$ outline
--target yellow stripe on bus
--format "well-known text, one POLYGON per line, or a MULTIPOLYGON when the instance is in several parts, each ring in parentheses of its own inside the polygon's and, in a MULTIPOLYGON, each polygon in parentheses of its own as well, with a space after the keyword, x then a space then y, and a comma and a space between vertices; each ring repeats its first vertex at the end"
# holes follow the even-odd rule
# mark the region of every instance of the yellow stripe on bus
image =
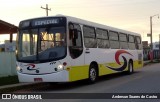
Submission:
POLYGON ((86 66, 74 66, 70 67, 69 74, 69 81, 74 81, 83 79, 87 79, 88 77, 88 75, 89 71, 88 73, 89 69, 89 65, 84 65, 86 66))
MULTIPOLYGON (((71 66, 67 68, 70 68, 69 73, 69 81, 75 81, 85 79, 87 79, 89 75, 89 65, 86 65, 82 66, 71 66)), ((99 69, 99 76, 110 74, 115 73, 117 72, 106 67, 107 66, 116 67, 114 68, 121 66, 116 63, 103 63, 105 64, 100 64, 98 65, 99 69)), ((133 63, 134 67, 134 69, 142 68, 143 66, 143 60, 142 62, 138 61, 134 61, 133 63)), ((123 71, 127 71, 129 69, 127 68, 123 71)), ((123 65, 123 62, 120 64, 123 65)))

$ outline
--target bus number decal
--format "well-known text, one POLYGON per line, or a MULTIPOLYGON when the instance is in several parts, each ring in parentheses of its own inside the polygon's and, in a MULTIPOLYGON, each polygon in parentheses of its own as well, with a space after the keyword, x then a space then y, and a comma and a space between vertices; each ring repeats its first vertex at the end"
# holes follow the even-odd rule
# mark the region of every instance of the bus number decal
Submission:
POLYGON ((50 65, 56 64, 56 62, 50 62, 50 65))

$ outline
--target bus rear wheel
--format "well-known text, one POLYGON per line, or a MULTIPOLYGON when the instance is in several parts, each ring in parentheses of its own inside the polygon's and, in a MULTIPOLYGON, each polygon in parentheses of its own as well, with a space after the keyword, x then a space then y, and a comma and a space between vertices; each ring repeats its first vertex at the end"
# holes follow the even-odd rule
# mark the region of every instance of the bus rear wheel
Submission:
POLYGON ((95 65, 91 65, 89 69, 89 80, 88 78, 89 83, 95 83, 97 79, 97 75, 98 75, 95 65))
POLYGON ((127 72, 128 74, 132 74, 134 71, 133 64, 130 60, 128 66, 128 71, 127 72))

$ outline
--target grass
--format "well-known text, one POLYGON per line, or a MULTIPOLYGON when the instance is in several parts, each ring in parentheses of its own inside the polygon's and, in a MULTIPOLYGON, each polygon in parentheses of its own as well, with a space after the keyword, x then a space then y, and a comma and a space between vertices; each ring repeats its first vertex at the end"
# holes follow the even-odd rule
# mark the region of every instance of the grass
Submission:
POLYGON ((14 76, 10 76, 4 77, 0 77, 0 86, 14 84, 19 83, 18 78, 18 76, 16 75, 14 76))

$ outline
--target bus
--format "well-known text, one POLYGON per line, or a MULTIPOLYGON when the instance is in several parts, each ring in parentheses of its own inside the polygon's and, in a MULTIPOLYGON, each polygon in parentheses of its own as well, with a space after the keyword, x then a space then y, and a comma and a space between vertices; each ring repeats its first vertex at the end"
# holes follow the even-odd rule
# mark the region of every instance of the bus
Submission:
POLYGON ((61 15, 57 15, 55 16, 43 17, 24 20, 19 23, 19 30, 17 36, 17 43, 16 60, 17 58, 16 66, 19 82, 71 82, 86 79, 88 80, 88 82, 94 83, 99 76, 115 73, 122 72, 126 72, 131 75, 135 70, 143 66, 143 56, 141 36, 140 34, 135 33, 96 23, 88 21, 73 17, 61 15))

